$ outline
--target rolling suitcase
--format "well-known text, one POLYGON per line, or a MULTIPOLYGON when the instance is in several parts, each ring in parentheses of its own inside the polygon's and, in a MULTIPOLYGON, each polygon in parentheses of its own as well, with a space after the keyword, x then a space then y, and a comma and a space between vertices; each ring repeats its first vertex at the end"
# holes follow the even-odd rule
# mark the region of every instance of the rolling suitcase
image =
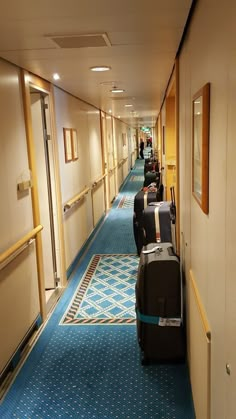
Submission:
POLYGON ((144 209, 143 214, 143 230, 144 244, 146 245, 150 243, 157 242, 157 243, 164 242, 171 242, 175 252, 176 250, 176 211, 174 191, 174 187, 171 187, 171 201, 152 202, 144 209))
POLYGON ((139 255, 144 242, 143 239, 143 211, 147 206, 150 202, 155 202, 157 199, 157 193, 155 192, 150 192, 147 190, 145 191, 141 190, 135 195, 134 202, 133 228, 134 236, 137 249, 137 252, 139 255))
POLYGON ((143 247, 140 257, 136 287, 136 308, 138 341, 140 346, 143 357, 142 363, 145 364, 151 361, 175 361, 184 360, 185 356, 185 333, 183 323, 183 297, 179 258, 175 254, 171 243, 163 243, 158 246, 155 242, 143 247))

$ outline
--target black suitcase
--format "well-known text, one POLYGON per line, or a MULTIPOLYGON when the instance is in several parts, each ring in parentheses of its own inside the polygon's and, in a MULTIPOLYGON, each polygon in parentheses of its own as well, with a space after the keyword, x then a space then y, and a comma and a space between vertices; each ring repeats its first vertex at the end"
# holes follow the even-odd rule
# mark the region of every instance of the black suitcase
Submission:
POLYGON ((150 202, 155 202, 157 199, 157 194, 156 192, 152 192, 146 191, 141 190, 135 195, 134 202, 133 228, 134 236, 137 249, 137 253, 140 254, 140 252, 144 243, 143 236, 143 211, 147 206, 150 202))
POLYGON ((175 200, 174 187, 170 187, 171 195, 171 201, 154 202, 149 204, 143 211, 143 229, 144 245, 155 242, 171 242, 175 252, 176 250, 176 207, 175 200))
POLYGON ((151 203, 144 209, 143 214, 143 225, 144 243, 145 245, 156 242, 158 243, 163 242, 170 242, 175 245, 175 237, 172 238, 172 223, 170 213, 171 202, 167 201, 163 201, 161 202, 155 202, 151 203))
POLYGON ((143 358, 142 363, 145 364, 151 361, 179 361, 185 359, 185 332, 183 324, 183 297, 179 259, 175 254, 171 243, 163 243, 158 246, 155 242, 143 247, 140 257, 136 287, 136 303, 137 329, 138 341, 142 352, 143 358), (147 251, 152 253, 145 253, 147 251))

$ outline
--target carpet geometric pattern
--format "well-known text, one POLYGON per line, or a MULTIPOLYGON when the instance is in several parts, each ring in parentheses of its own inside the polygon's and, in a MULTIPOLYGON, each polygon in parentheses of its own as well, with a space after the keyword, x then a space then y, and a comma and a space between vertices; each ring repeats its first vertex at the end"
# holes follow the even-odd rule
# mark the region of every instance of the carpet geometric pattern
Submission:
POLYGON ((60 324, 65 325, 89 325, 100 324, 104 325, 125 324, 135 324, 135 294, 134 290, 136 281, 139 258, 135 255, 130 255, 117 254, 115 255, 94 255, 82 280, 73 297, 64 317, 60 324))
POLYGON ((134 202, 134 196, 128 195, 124 195, 126 196, 123 196, 119 202, 118 207, 119 208, 133 208, 134 202))

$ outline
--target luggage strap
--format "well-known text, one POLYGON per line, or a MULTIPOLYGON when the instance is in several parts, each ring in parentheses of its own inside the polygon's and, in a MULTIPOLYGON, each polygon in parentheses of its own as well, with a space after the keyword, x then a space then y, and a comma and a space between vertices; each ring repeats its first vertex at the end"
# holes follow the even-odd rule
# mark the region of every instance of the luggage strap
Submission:
POLYGON ((159 215, 159 206, 156 206, 154 212, 155 228, 156 238, 156 242, 159 243, 161 242, 160 228, 159 215))
POLYGON ((144 209, 147 207, 148 203, 148 193, 146 190, 144 193, 144 209))
POLYGON ((180 327, 182 323, 182 319, 179 317, 174 318, 155 316, 145 315, 141 313, 140 312, 140 311, 136 309, 137 319, 144 323, 153 324, 164 327, 170 326, 175 327, 180 327))

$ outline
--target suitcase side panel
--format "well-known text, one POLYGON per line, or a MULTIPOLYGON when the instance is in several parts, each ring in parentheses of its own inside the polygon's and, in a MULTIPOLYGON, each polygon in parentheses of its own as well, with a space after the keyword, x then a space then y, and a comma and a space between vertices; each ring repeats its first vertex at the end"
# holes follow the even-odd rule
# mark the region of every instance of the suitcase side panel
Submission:
MULTIPOLYGON (((171 317, 180 317, 181 313, 181 280, 180 276, 179 261, 176 256, 170 256, 167 250, 171 245, 170 243, 162 243, 163 250, 158 257, 155 253, 145 255, 141 252, 136 289, 136 301, 137 309, 142 313, 150 316, 171 317)), ((185 335, 183 326, 179 327, 175 327, 171 326, 165 327, 154 324, 146 323, 137 319, 138 340, 145 357, 151 360, 172 360, 183 359, 185 355, 185 335)), ((145 247, 145 249, 152 249, 157 243, 152 243, 145 247)))

